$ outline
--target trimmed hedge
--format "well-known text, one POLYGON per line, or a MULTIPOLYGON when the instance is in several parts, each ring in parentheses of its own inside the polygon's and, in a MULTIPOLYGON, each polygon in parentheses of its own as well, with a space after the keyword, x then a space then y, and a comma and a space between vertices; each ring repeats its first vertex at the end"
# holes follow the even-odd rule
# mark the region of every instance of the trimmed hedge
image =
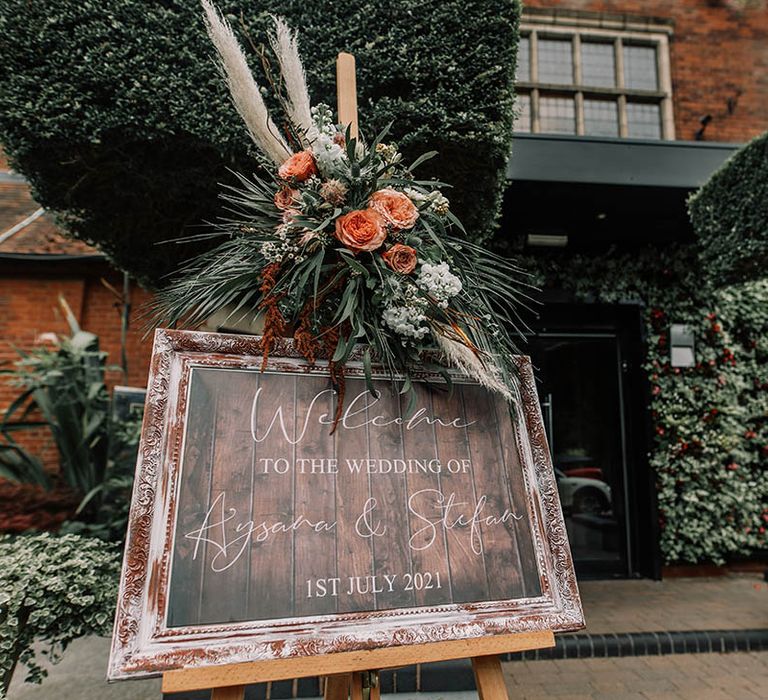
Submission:
MULTIPOLYGON (((54 3, 0 0, 0 138, 14 166, 30 179, 37 200, 56 213, 61 224, 76 237, 98 245, 118 265, 151 284, 195 251, 195 246, 155 245, 195 230, 191 227, 218 216, 218 182, 233 180, 226 168, 252 170, 250 142, 217 72, 197 0, 112 0, 60 0, 54 3)), ((475 240, 491 234, 499 207, 513 124, 513 83, 520 11, 520 0, 402 0, 394 4, 358 0, 334 6, 322 0, 262 0, 257 9, 239 0, 223 0, 219 3, 247 45, 264 43, 269 11, 279 13, 298 30, 314 102, 324 101, 335 107, 335 55, 342 49, 357 55, 361 128, 370 135, 395 119, 394 136, 408 155, 436 148, 440 153, 428 173, 453 185, 452 205, 475 240)), ((262 70, 255 50, 252 67, 262 70)))
POLYGON ((704 272, 714 284, 736 283, 765 276, 768 263, 768 132, 752 141, 733 155, 689 201, 689 214, 699 241, 704 272))

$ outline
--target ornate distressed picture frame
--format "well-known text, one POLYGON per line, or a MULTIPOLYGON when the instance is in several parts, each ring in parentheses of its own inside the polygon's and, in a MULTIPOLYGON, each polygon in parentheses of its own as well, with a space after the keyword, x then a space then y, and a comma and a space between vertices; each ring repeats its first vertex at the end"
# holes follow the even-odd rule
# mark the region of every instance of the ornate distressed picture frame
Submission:
POLYGON ((417 405, 411 409, 379 367, 370 368, 376 393, 371 393, 360 352, 347 362, 345 400, 338 424, 334 423, 336 397, 329 386, 327 365, 309 366, 285 339, 263 365, 257 337, 160 329, 156 331, 108 675, 112 680, 153 675, 180 668, 305 656, 541 630, 567 631, 583 627, 583 615, 529 358, 520 356, 521 400, 511 412, 504 400, 458 375, 450 392, 439 375, 417 374, 417 405))

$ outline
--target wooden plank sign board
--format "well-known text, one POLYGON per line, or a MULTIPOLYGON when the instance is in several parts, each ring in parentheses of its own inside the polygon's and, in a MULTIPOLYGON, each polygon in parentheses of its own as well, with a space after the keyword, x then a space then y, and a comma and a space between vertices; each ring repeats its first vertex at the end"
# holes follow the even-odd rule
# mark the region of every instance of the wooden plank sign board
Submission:
POLYGON ((367 388, 359 355, 348 364, 344 412, 335 432, 331 431, 336 400, 325 365, 307 366, 287 339, 271 356, 263 373, 257 337, 157 330, 155 342, 109 669, 110 679, 159 674, 173 669, 312 656, 542 630, 573 630, 583 626, 582 611, 529 361, 521 357, 522 399, 514 410, 500 397, 457 375, 452 393, 432 387, 427 381, 442 383, 438 376, 419 376, 416 409, 407 414, 407 400, 374 365, 374 395, 367 388))

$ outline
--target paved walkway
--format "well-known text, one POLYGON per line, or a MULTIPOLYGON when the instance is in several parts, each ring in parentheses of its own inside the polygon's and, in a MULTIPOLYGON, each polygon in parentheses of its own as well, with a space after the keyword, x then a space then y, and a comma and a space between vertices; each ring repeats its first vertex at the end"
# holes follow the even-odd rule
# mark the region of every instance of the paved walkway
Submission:
POLYGON ((616 659, 581 659, 511 662, 503 664, 511 700, 542 700, 555 697, 572 700, 768 700, 768 652, 751 653, 674 655, 650 657, 627 657, 616 659))
MULTIPOLYGON (((615 700, 636 699, 655 700, 689 698, 699 700, 714 698, 751 700, 755 698, 768 699, 768 652, 744 653, 533 661, 516 661, 505 664, 512 699, 525 698, 561 697, 574 700, 610 698, 615 700)), ((768 586, 757 573, 710 578, 668 579, 662 582, 644 581, 589 581, 580 584, 589 631, 593 633, 681 630, 768 628, 768 586)), ((75 641, 41 686, 24 684, 22 673, 17 671, 8 700, 47 700, 62 698, 82 700, 160 700, 159 681, 134 681, 109 685, 104 681, 109 644, 106 639, 88 638, 75 641)), ((397 700, 407 700, 399 694, 397 700)))
POLYGON ((587 632, 598 634, 610 632, 639 632, 768 628, 768 585, 758 573, 749 573, 707 578, 668 578, 661 582, 646 580, 616 581, 586 581, 579 584, 587 625, 587 632))
POLYGON ((161 700, 160 680, 128 681, 108 685, 105 679, 109 653, 110 640, 98 637, 87 637, 76 640, 69 646, 60 662, 54 666, 41 662, 43 666, 49 670, 49 675, 41 685, 23 683, 23 669, 16 669, 7 700, 161 700))

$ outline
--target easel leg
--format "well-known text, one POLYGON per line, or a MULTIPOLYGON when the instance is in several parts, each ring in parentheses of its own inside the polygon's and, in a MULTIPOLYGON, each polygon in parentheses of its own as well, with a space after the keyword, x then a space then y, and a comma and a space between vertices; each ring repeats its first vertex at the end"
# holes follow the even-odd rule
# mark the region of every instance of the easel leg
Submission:
POLYGON ((241 686, 231 686, 214 688, 212 692, 211 700, 243 700, 245 691, 245 686, 239 685, 241 686))
POLYGON ((369 700, 380 700, 380 681, 378 671, 374 671, 372 674, 372 681, 370 689, 370 696, 369 700))
POLYGON ((361 672, 357 672, 352 674, 351 685, 350 700, 363 700, 363 676, 361 672))
POLYGON ((350 683, 351 679, 351 674, 338 674, 327 676, 325 680, 325 685, 324 700, 348 700, 349 696, 350 683))
POLYGON ((380 693, 378 671, 371 672, 355 672, 351 674, 339 674, 326 677, 324 699, 329 700, 380 700, 380 693))
POLYGON ((489 656, 473 657, 472 662, 479 698, 479 700, 509 700, 507 689, 504 680, 499 656, 489 656))

